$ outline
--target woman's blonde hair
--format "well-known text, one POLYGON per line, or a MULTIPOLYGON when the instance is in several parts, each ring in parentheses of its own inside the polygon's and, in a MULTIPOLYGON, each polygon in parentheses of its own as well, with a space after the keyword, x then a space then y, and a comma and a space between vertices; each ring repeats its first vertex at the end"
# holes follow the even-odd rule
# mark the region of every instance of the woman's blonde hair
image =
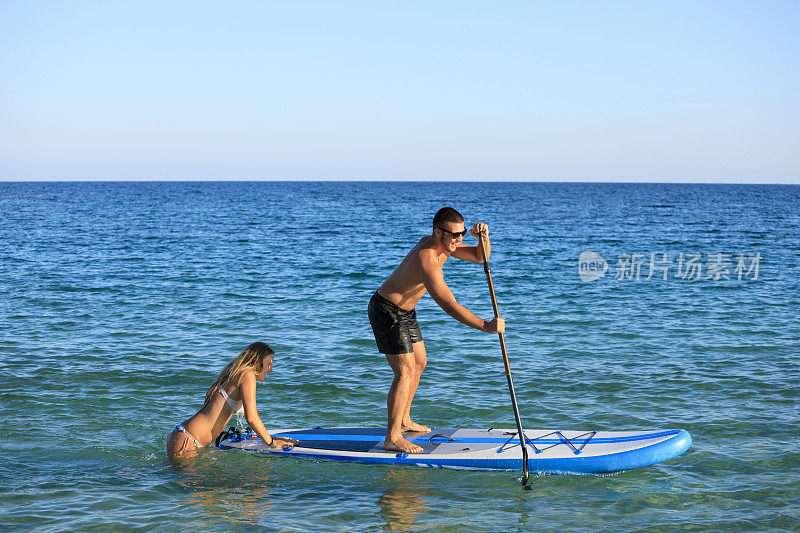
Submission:
POLYGON ((235 381, 247 370, 251 370, 257 374, 263 371, 265 358, 274 356, 274 351, 268 344, 261 342, 254 342, 245 348, 236 358, 226 365, 206 394, 205 403, 208 403, 220 389, 235 381))

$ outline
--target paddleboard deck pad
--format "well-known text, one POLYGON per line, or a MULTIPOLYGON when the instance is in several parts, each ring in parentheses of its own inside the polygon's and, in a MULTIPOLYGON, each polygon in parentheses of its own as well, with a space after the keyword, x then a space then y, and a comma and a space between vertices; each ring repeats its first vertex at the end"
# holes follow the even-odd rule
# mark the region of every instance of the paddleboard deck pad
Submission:
MULTIPOLYGON (((515 429, 472 429, 438 428, 426 433, 404 433, 405 438, 423 448, 423 452, 418 454, 400 453, 383 449, 386 428, 317 427, 308 429, 269 430, 274 437, 286 437, 300 441, 298 445, 287 449, 271 449, 254 432, 224 437, 217 445, 222 449, 232 449, 309 458, 426 467, 491 470, 522 470, 522 456, 520 442, 515 429)), ((630 431, 525 430, 529 461, 529 470, 533 473, 584 474, 597 474, 617 472, 650 465, 679 456, 691 446, 692 441, 688 431, 678 430, 630 431)))

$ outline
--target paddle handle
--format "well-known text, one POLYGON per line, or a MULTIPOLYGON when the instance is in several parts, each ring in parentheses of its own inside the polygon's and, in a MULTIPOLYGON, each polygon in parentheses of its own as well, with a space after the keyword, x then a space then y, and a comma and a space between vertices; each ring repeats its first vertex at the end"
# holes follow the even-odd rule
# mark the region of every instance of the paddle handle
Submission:
MULTIPOLYGON (((529 477, 528 458, 527 447, 518 407, 504 336, 503 332, 498 332, 508 386, 522 451, 523 467, 523 473, 522 482, 523 486, 526 490, 530 490, 528 483, 529 477)), ((486 256, 485 246, 483 240, 483 233, 479 234, 479 243, 483 256, 483 265, 487 280, 494 314, 495 318, 499 318, 499 311, 496 297, 491 274, 491 268, 486 256)))

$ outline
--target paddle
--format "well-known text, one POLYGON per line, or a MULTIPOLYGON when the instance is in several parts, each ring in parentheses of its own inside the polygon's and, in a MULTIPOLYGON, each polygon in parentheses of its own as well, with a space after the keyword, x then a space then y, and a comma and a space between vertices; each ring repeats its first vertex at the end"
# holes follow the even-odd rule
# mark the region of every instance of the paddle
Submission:
MULTIPOLYGON (((532 490, 529 484, 528 457, 527 448, 518 408, 505 342, 503 333, 498 333, 508 385, 522 451, 523 469, 522 483, 525 490, 532 490)), ((484 270, 486 275, 495 318, 499 318, 499 312, 491 275, 491 269, 486 257, 485 247, 482 232, 479 236, 479 244, 484 258, 483 262, 484 270)))

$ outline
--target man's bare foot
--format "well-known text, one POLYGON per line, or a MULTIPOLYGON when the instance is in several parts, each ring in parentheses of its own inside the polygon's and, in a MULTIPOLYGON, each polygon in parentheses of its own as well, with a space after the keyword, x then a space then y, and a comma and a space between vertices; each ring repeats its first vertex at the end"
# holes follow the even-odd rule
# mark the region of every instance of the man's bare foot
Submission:
POLYGON ((416 445, 401 437, 400 439, 391 439, 387 438, 384 442, 384 449, 388 451, 396 451, 404 453, 422 453, 423 449, 420 446, 416 445))
POLYGON ((405 431, 419 432, 426 433, 431 431, 431 428, 428 427, 409 420, 402 424, 402 430, 405 431))

